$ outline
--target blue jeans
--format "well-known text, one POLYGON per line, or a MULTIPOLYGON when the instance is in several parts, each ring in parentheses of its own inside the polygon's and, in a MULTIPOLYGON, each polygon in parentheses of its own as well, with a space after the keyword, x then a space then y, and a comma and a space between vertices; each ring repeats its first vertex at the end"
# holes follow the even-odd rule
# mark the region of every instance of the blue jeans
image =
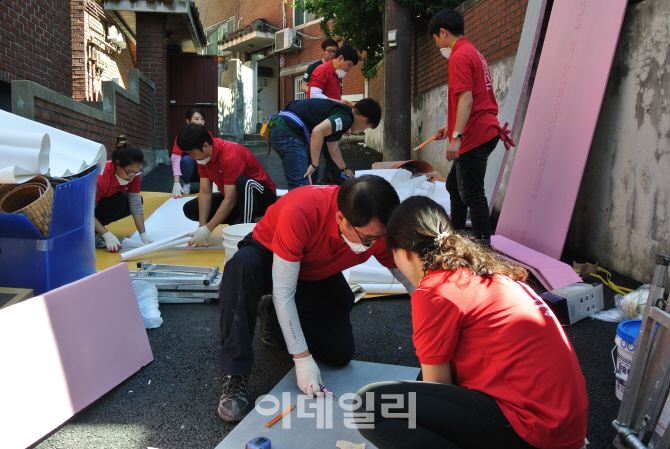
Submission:
MULTIPOLYGON (((182 174, 182 178, 185 184, 191 184, 189 183, 194 180, 192 178, 194 173, 197 173, 196 165, 196 161, 190 158, 188 155, 184 154, 181 159, 180 163, 180 167, 182 174)), ((196 181, 200 178, 198 178, 194 181, 196 181)))
MULTIPOLYGON (((285 175, 288 185, 288 190, 303 186, 310 184, 309 179, 303 176, 307 171, 310 161, 310 148, 303 140, 291 136, 285 133, 275 126, 272 129, 270 136, 270 144, 281 158, 285 175)), ((317 169, 311 176, 312 184, 318 184, 319 169, 317 169)), ((313 165, 318 165, 318 162, 313 165)))
POLYGON ((470 216, 475 239, 486 240, 491 238, 491 227, 488 202, 485 194, 484 181, 487 164, 487 159, 498 143, 499 137, 495 137, 491 140, 460 155, 454 162, 448 175, 446 183, 446 188, 450 195, 451 205, 451 219, 454 230, 464 230, 466 222, 467 210, 470 209, 470 216))

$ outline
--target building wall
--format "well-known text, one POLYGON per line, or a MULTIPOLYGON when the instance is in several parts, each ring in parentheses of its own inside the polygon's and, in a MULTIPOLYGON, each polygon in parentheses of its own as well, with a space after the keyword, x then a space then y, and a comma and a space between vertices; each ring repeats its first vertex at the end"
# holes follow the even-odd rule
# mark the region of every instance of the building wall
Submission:
POLYGON ((28 80, 36 82, 68 97, 72 97, 72 67, 70 21, 70 0, 37 0, 33 1, 0 1, 0 81, 11 82, 15 80, 28 80))
POLYGON ((12 112, 16 114, 100 143, 106 146, 108 155, 113 151, 117 136, 121 134, 127 135, 128 140, 136 144, 145 151, 147 172, 159 162, 168 162, 167 152, 159 153, 153 151, 156 146, 153 130, 154 124, 153 117, 155 88, 154 83, 134 68, 129 75, 129 91, 112 82, 104 82, 103 87, 103 101, 89 105, 57 93, 31 81, 16 81, 12 83, 12 112))
POLYGON ((227 20, 231 17, 235 17, 236 25, 239 18, 237 15, 237 1, 205 0, 195 0, 200 16, 200 20, 204 29, 206 29, 212 26, 227 20))
POLYGON ((137 68, 155 84, 155 124, 154 133, 156 150, 167 150, 167 86, 167 61, 164 56, 166 49, 164 38, 165 34, 166 18, 164 14, 154 13, 136 13, 137 31, 136 37, 138 43, 137 52, 137 68))
MULTIPOLYGON (((656 253, 668 254, 670 247, 670 185, 667 181, 670 171, 670 88, 670 4, 666 1, 630 2, 625 16, 609 79, 567 238, 566 247, 590 259, 647 284, 652 278, 656 253)), ((670 287, 670 281, 666 275, 665 288, 670 287)))
POLYGON ((72 0, 72 36, 73 48, 72 52, 73 64, 73 98, 82 101, 100 101, 102 94, 102 82, 117 79, 121 87, 128 88, 128 70, 136 67, 131 51, 132 43, 128 38, 128 46, 122 50, 118 50, 107 43, 107 26, 116 24, 103 8, 101 0, 72 0), (102 71, 95 68, 93 55, 94 51, 101 51, 111 59, 111 63, 102 71))

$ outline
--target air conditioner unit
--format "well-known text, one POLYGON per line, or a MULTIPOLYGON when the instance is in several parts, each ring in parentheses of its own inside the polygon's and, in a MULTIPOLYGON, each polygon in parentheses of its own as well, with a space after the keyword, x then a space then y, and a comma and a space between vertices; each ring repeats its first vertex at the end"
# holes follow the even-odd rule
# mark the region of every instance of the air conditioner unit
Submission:
POLYGON ((275 53, 282 53, 294 51, 301 49, 301 40, 294 28, 286 28, 276 33, 275 38, 275 53))

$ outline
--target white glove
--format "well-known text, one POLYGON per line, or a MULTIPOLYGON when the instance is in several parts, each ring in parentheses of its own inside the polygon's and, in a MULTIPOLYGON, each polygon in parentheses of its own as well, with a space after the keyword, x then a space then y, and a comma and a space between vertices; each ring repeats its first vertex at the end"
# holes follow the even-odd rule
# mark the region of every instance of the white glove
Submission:
POLYGON ((211 232, 207 226, 208 225, 204 225, 197 228, 197 229, 188 235, 194 238, 192 238, 188 245, 191 246, 197 246, 199 243, 204 242, 205 246, 208 246, 206 240, 209 236, 211 232))
POLYGON ((139 234, 140 238, 144 245, 148 245, 155 242, 154 241, 154 240, 149 237, 146 232, 143 232, 139 234))
POLYGON ((173 198, 181 198, 183 194, 184 196, 186 193, 179 182, 175 182, 173 185, 172 194, 173 198))
POLYGON ((111 252, 117 253, 122 246, 120 242, 116 236, 108 231, 101 235, 105 242, 108 251, 111 252))
POLYGON ((321 390, 320 386, 322 382, 319 369, 311 354, 307 357, 301 358, 294 358, 296 369, 297 384, 300 390, 304 393, 311 396, 313 395, 320 396, 324 394, 321 390))

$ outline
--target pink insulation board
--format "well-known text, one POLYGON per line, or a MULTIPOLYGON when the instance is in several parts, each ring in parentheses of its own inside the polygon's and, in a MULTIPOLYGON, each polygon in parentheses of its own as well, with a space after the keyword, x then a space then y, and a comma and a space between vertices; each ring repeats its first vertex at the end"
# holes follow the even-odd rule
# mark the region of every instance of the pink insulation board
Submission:
POLYGON ((123 263, 41 295, 0 310, 0 447, 6 449, 27 447, 61 425, 76 413, 96 400, 153 360, 151 351, 127 265, 123 263))
POLYGON ((554 2, 531 96, 496 232, 500 235, 556 259, 561 255, 600 109, 628 0, 562 0, 554 2))

